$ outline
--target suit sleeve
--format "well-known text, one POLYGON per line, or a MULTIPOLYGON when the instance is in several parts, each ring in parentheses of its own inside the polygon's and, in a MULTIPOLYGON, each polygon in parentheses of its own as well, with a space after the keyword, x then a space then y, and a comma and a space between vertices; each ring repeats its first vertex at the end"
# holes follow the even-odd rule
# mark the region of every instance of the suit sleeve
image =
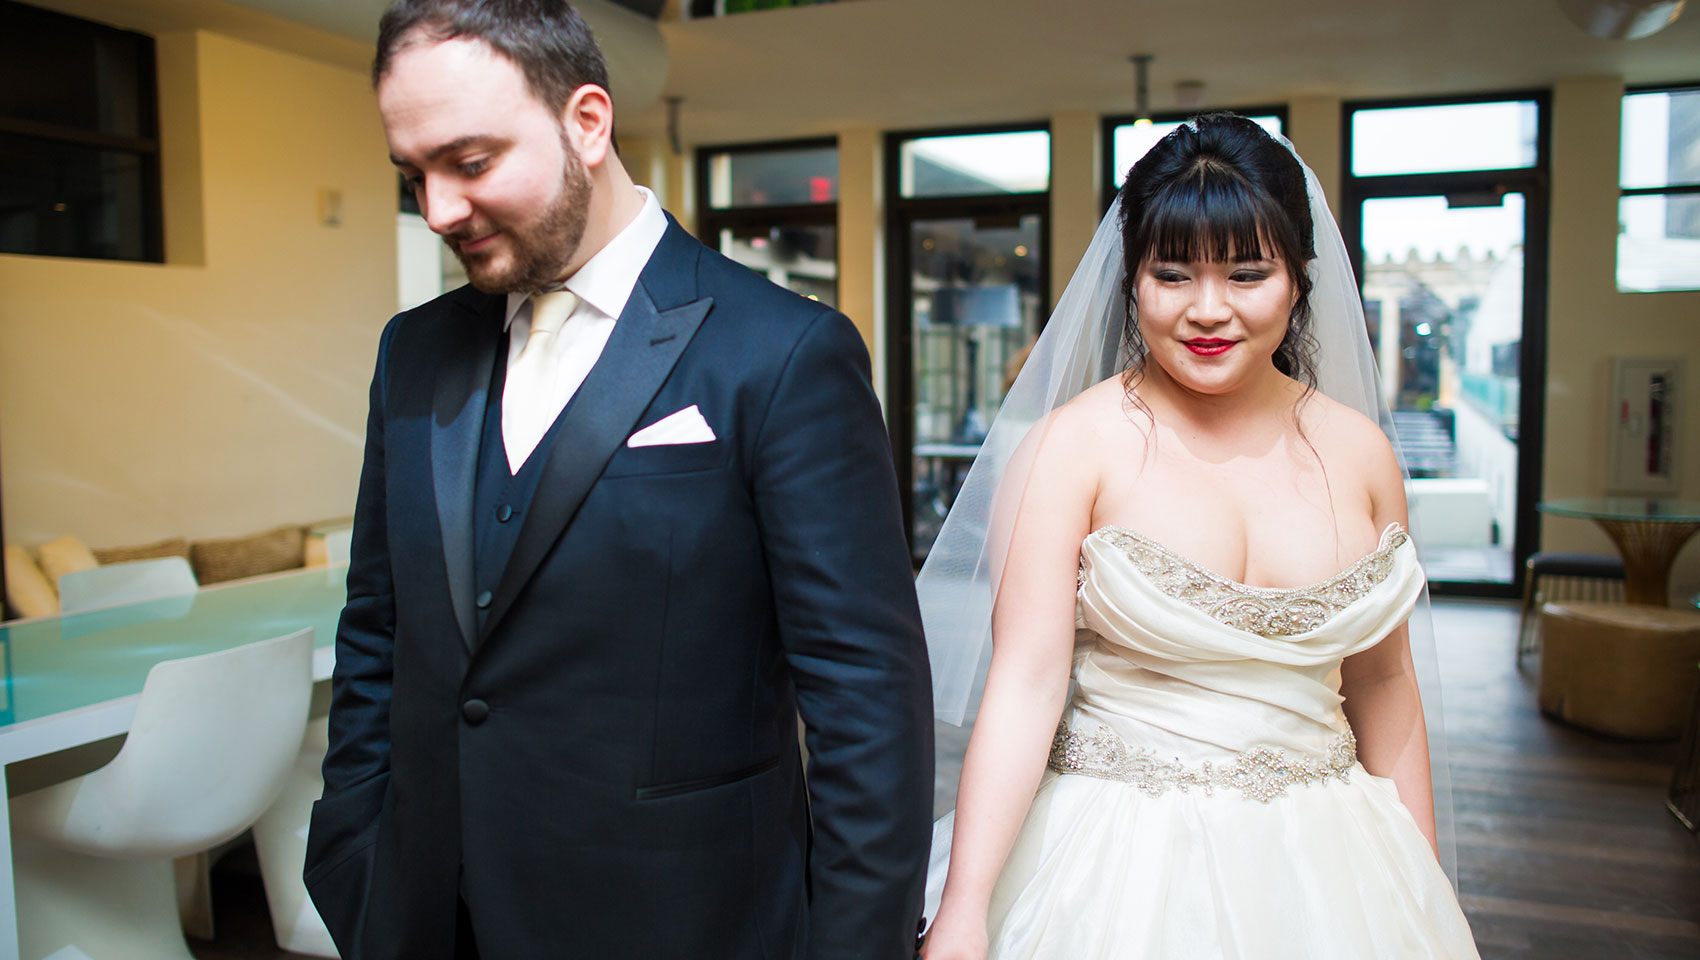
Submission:
POLYGON ((810 754, 808 778, 815 839, 810 862, 809 960, 907 960, 913 956, 931 836, 933 737, 930 677, 887 434, 870 382, 867 351, 852 324, 839 313, 818 314, 795 345, 779 379, 757 442, 753 473, 756 503, 787 661, 793 678, 810 754))
POLYGON ((306 867, 308 874, 341 860, 373 838, 389 770, 389 709, 391 701, 395 611, 387 532, 385 494, 385 406, 387 357, 399 318, 390 322, 381 339, 370 394, 368 423, 354 518, 346 603, 338 622, 328 735, 329 743, 323 766, 324 794, 313 811, 306 867))

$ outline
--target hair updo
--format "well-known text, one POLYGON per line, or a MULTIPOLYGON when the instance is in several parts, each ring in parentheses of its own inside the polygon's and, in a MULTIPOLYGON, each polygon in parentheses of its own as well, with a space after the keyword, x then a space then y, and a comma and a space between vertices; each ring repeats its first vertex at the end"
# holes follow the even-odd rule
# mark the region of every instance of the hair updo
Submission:
POLYGON ((1124 381, 1130 388, 1143 371, 1146 351, 1136 318, 1135 291, 1139 265, 1149 259, 1177 262, 1222 262, 1243 258, 1249 250, 1282 262, 1297 293, 1286 334, 1272 358, 1277 370, 1315 389, 1314 342, 1310 334, 1312 282, 1304 266, 1314 258, 1314 228, 1303 169, 1296 156, 1255 122, 1230 113, 1199 116, 1165 136, 1131 168, 1120 191, 1125 273, 1122 282, 1125 311, 1123 342, 1124 381))

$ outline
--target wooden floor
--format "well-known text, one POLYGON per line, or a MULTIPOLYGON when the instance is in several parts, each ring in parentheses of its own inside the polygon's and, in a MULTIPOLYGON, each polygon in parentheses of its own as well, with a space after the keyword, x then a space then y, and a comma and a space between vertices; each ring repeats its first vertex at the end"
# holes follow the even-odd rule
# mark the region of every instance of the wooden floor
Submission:
POLYGON ((1440 648, 1457 831, 1460 896, 1484 958, 1563 958, 1569 960, 1700 958, 1700 844, 1664 807, 1677 745, 1632 743, 1592 735, 1542 718, 1535 708, 1535 657, 1522 675, 1512 669, 1516 611, 1496 604, 1449 602, 1435 605, 1437 643, 1440 648))
MULTIPOLYGON (((1454 794, 1461 899, 1485 960, 1695 960, 1700 957, 1700 845, 1663 806, 1676 745, 1630 743, 1597 737, 1543 719, 1535 709, 1534 673, 1519 674, 1512 668, 1516 615, 1511 605, 1447 600, 1433 608, 1444 677, 1445 709, 1454 794)), ((221 936, 214 942, 191 942, 199 960, 269 960, 293 956, 274 947, 258 881, 239 852, 215 871, 215 907, 221 936)), ((950 807, 968 731, 954 727, 939 727, 939 809, 950 807)))

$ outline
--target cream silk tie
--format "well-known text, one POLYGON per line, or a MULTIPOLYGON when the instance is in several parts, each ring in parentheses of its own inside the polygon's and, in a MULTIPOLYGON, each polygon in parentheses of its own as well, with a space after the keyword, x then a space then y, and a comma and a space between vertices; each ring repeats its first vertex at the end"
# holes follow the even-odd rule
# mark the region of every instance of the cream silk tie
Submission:
POLYGON ((534 295, 530 299, 532 310, 529 333, 520 354, 507 369, 502 398, 502 433, 510 474, 516 474, 558 416, 561 407, 549 401, 557 375, 561 329, 579 305, 579 298, 566 289, 534 295))

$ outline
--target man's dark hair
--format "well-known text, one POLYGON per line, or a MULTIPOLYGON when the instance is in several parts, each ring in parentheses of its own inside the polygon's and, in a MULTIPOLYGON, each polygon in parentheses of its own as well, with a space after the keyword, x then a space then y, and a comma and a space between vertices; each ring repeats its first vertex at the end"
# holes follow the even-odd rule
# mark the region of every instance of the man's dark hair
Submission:
POLYGON ((381 20, 372 74, 374 87, 383 80, 398 53, 409 44, 423 39, 434 43, 462 37, 479 39, 520 68, 532 93, 557 116, 577 88, 587 83, 610 89, 604 57, 588 25, 566 0, 393 0, 381 20))

